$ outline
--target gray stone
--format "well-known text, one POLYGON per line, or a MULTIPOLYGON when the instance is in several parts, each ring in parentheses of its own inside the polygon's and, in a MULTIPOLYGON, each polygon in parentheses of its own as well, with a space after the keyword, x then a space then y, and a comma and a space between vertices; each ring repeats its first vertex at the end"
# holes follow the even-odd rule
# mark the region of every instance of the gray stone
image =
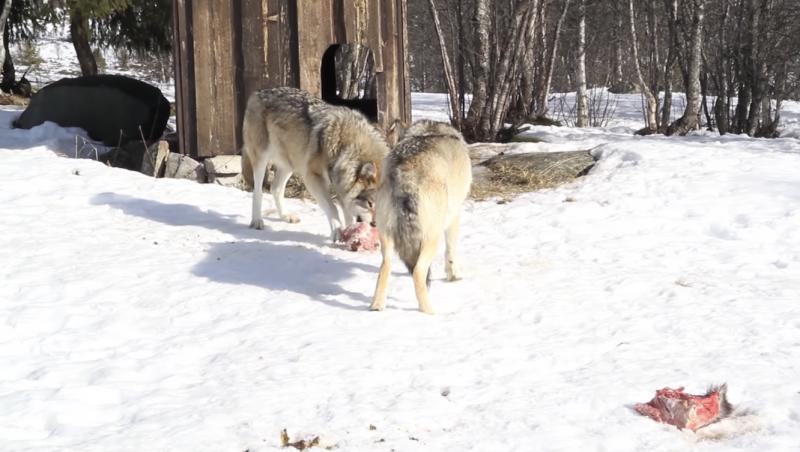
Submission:
POLYGON ((169 143, 163 140, 149 146, 143 157, 140 172, 149 176, 156 177, 163 177, 165 173, 167 160, 169 153, 169 143))
MULTIPOLYGON (((246 190, 244 178, 239 174, 232 176, 215 176, 213 183, 219 185, 236 188, 243 190, 246 190)), ((211 180, 208 181, 211 182, 211 180)))
POLYGON ((208 182, 215 183, 218 178, 230 180, 241 173, 241 156, 237 155, 225 155, 205 159, 204 162, 205 169, 208 175, 208 182))
POLYGON ((191 180, 202 183, 206 182, 207 177, 204 165, 187 156, 176 153, 169 153, 166 164, 165 177, 171 178, 191 180))

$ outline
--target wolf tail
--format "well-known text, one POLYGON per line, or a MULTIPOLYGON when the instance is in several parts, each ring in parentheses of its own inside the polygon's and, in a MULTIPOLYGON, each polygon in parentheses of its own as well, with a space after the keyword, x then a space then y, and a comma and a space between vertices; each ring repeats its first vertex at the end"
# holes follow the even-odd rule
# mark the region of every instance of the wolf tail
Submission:
MULTIPOLYGON (((423 238, 422 226, 420 220, 420 197, 416 190, 400 186, 393 195, 397 218, 393 232, 393 240, 398 254, 410 273, 414 271, 420 255, 423 238)), ((426 285, 430 288, 431 274, 429 268, 426 278, 426 285)))

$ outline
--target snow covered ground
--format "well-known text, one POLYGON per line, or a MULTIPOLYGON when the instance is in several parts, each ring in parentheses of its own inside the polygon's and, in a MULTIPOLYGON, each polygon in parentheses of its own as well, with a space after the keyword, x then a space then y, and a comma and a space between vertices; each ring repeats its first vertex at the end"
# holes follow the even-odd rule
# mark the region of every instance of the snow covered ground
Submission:
MULTIPOLYGON (((636 96, 629 97, 618 121, 604 129, 533 128, 530 133, 548 142, 523 144, 527 150, 593 149, 601 159, 588 176, 561 188, 523 195, 509 203, 467 202, 462 227, 464 281, 446 283, 441 255, 435 264, 431 294, 436 316, 417 313, 411 280, 396 267, 386 312, 367 312, 380 261, 380 253, 351 253, 327 244, 325 215, 310 201, 287 200, 303 221, 296 225, 271 220, 266 231, 248 230, 250 195, 235 189, 148 177, 91 161, 55 156, 74 147, 74 133, 47 124, 29 131, 8 129, 16 110, 0 109, 0 396, 0 451, 281 451, 280 430, 287 429, 292 441, 319 435, 323 444, 344 451, 687 451, 800 451, 800 141, 792 137, 772 140, 701 133, 687 138, 633 137, 636 96), (720 423, 694 434, 656 423, 631 411, 632 403, 649 401, 657 388, 684 386, 696 394, 715 382, 728 382, 730 400, 752 414, 720 423)), ((415 117, 447 117, 442 95, 414 95, 415 117)), ((788 135, 800 136, 800 105, 789 103, 785 117, 788 135)))

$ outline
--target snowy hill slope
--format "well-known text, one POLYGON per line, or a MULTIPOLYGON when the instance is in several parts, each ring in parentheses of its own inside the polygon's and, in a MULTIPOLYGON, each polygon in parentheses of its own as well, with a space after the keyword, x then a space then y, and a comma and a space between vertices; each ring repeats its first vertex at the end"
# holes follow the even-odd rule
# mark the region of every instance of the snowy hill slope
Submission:
POLYGON ((366 312, 376 279, 380 253, 350 253, 327 244, 325 215, 310 201, 286 201, 303 219, 298 225, 271 221, 263 232, 247 229, 250 194, 222 187, 146 177, 91 161, 59 158, 51 150, 75 137, 48 125, 28 131, 7 129, 12 113, 5 109, 0 120, 0 367, 0 447, 3 451, 282 450, 278 433, 285 427, 293 440, 321 435, 323 443, 347 451, 529 450, 732 451, 787 451, 800 449, 800 222, 800 141, 698 135, 683 139, 633 138, 622 129, 533 129, 550 143, 529 144, 533 149, 590 148, 602 158, 589 176, 561 188, 521 196, 509 204, 468 202, 461 226, 465 280, 446 284, 441 255, 435 263, 431 296, 436 316, 418 314, 410 278, 397 265, 385 313, 366 312), (654 423, 630 411, 630 403, 648 401, 656 388, 685 385, 693 393, 727 380, 732 401, 755 413, 694 434, 654 423))

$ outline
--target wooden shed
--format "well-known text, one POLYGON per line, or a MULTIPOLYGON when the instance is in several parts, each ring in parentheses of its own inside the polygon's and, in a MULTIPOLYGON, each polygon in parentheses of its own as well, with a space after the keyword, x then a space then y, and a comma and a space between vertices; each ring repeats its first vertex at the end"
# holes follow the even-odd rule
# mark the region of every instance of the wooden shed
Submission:
POLYGON ((282 86, 300 87, 333 103, 352 105, 368 112, 383 130, 390 131, 398 124, 408 124, 411 114, 409 78, 406 54, 407 41, 405 0, 174 0, 177 123, 181 152, 197 157, 237 154, 241 145, 241 125, 247 98, 254 90, 282 86), (373 89, 361 91, 357 99, 343 100, 338 97, 332 66, 336 64, 343 43, 371 49, 370 71, 374 74, 373 89))

